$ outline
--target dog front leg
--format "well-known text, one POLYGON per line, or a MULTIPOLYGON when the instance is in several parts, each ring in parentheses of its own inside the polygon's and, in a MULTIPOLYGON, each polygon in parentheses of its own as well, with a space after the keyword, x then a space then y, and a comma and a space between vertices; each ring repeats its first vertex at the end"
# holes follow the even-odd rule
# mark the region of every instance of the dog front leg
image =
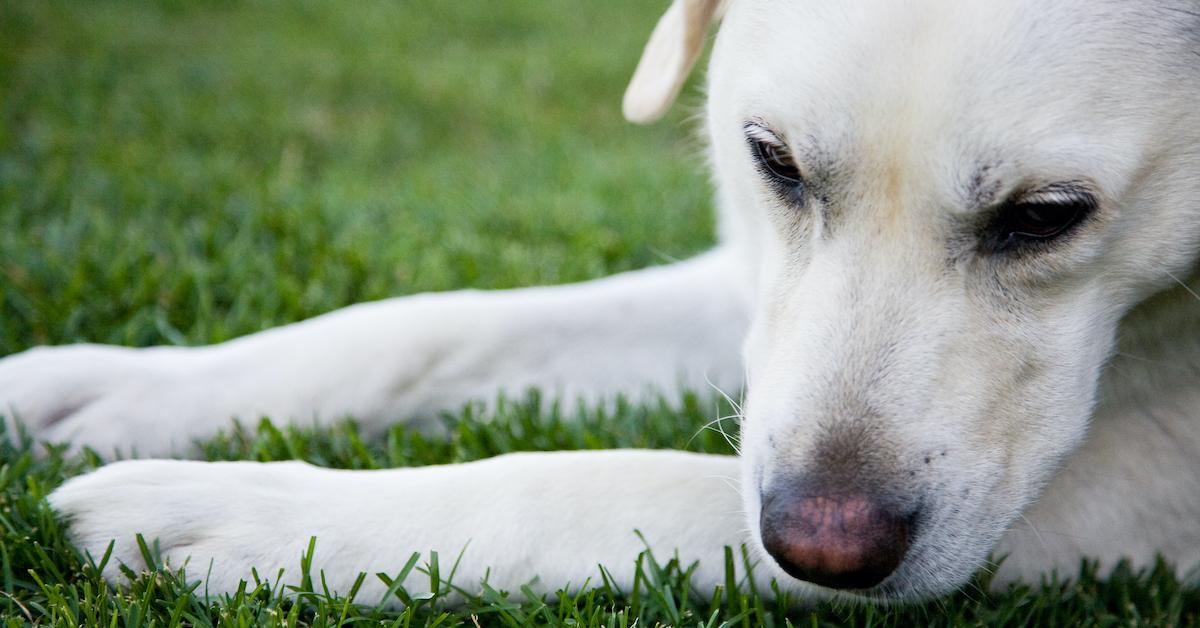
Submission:
MULTIPOLYGON (((436 550, 442 579, 454 578, 438 588, 453 586, 469 594, 479 593, 483 579, 495 589, 516 592, 528 582, 538 594, 600 584, 600 564, 627 593, 633 584, 637 554, 649 548, 660 564, 677 555, 685 566, 699 560, 692 587, 706 596, 725 579, 723 550, 749 541, 738 486, 736 458, 666 451, 612 450, 608 451, 510 454, 472 463, 378 471, 336 471, 299 463, 121 461, 67 482, 50 496, 52 506, 69 520, 72 541, 98 559, 113 541, 113 555, 104 573, 112 582, 119 580, 119 562, 138 570, 146 567, 134 535, 156 544, 167 567, 185 569, 189 580, 204 579, 200 591, 216 594, 233 592, 252 571, 272 579, 282 568, 284 585, 299 583, 301 555, 316 536, 311 576, 345 595, 360 572, 369 574, 356 600, 374 604, 388 588, 377 572, 395 577, 416 551, 425 565, 436 550)), ((413 572, 404 583, 409 595, 433 590, 429 575, 413 572)), ((775 574, 769 560, 754 572, 762 586, 775 574)))
POLYGON ((573 285, 488 292, 470 291, 426 294, 352 306, 317 318, 208 347, 134 349, 89 345, 35 349, 0 361, 0 414, 15 414, 44 439, 91 446, 106 454, 115 449, 146 455, 184 453, 191 441, 210 437, 236 417, 251 423, 264 415, 280 422, 330 422, 352 417, 371 429, 391 422, 431 417, 474 400, 492 400, 502 391, 516 396, 533 386, 568 399, 594 400, 621 394, 636 397, 673 392, 681 386, 703 388, 707 379, 726 388, 740 385, 739 348, 747 325, 746 286, 736 255, 720 250, 680 263, 573 285))

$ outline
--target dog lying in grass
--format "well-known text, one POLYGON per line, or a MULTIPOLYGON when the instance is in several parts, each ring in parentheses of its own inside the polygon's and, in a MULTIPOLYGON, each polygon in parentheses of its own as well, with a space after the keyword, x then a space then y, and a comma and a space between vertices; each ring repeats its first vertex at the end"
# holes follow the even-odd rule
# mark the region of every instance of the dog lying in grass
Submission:
POLYGON ((45 439, 151 455, 176 453, 243 416, 332 422, 351 415, 368 427, 398 415, 420 419, 474 400, 537 386, 568 399, 598 400, 691 388, 746 389, 739 458, 641 451, 514 454, 468 464, 369 472, 324 470, 300 463, 126 461, 71 480, 50 497, 79 546, 98 556, 115 540, 107 575, 118 579, 117 563, 143 564, 135 533, 156 540, 168 565, 188 564, 210 593, 232 592, 251 572, 291 574, 312 535, 320 540, 313 564, 333 590, 348 591, 360 572, 394 572, 415 551, 462 557, 455 579, 514 591, 537 575, 536 593, 597 577, 603 563, 616 584, 629 588, 640 549, 699 561, 694 586, 706 590, 724 580, 723 547, 744 545, 759 558, 758 573, 801 595, 895 600, 935 596, 959 587, 994 552, 1006 555, 1000 580, 1074 568, 1081 557, 1147 562, 1159 551, 1184 568, 1200 562, 1200 498, 1200 200, 1200 11, 1184 0, 1031 2, 741 1, 675 0, 653 34, 625 98, 626 116, 647 123, 667 110, 699 54, 710 24, 721 21, 710 64, 705 122, 719 198, 721 245, 695 259, 578 285, 508 291, 429 294, 367 304, 212 347, 134 349, 82 346, 37 349, 0 361, 0 401, 45 439))

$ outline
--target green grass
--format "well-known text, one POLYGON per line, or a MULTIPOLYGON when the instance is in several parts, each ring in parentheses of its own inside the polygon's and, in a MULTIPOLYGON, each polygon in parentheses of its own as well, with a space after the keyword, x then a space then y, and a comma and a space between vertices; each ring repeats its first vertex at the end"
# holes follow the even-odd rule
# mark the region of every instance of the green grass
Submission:
MULTIPOLYGON (((689 255, 711 245, 713 225, 704 161, 683 107, 657 127, 635 128, 619 119, 619 96, 661 3, 632 0, 599 3, 361 2, 60 2, 0 1, 0 356, 42 343, 94 341, 136 345, 213 343, 371 298, 468 286, 490 288, 581 280, 689 255)), ((765 602, 746 581, 737 590, 691 591, 684 566, 666 556, 642 557, 643 587, 622 593, 603 585, 547 603, 515 604, 495 590, 448 609, 439 598, 419 601, 403 612, 378 611, 378 601, 325 596, 316 573, 305 590, 279 591, 253 584, 234 597, 207 601, 172 573, 141 575, 129 589, 111 590, 69 545, 43 498, 65 478, 101 464, 94 455, 34 457, 28 439, 0 447, 0 612, 7 625, 333 624, 432 625, 788 625, 1035 624, 1163 625, 1200 623, 1200 587, 1178 581, 1163 564, 1150 572, 1102 574, 1086 564, 1070 583, 1056 579, 989 593, 980 580, 949 599, 900 608, 823 606, 808 610, 765 602)), ((695 430, 714 415, 711 399, 688 397, 681 412, 659 405, 538 412, 534 401, 511 402, 487 417, 471 409, 447 418, 451 438, 431 441, 397 426, 383 438, 361 439, 351 424, 327 430, 278 430, 264 423, 253 436, 219 438, 204 447, 208 459, 305 460, 334 467, 371 468, 472 460, 507 451, 638 446, 727 452, 720 436, 695 430)), ((421 556, 408 578, 428 578, 430 556, 421 556)))

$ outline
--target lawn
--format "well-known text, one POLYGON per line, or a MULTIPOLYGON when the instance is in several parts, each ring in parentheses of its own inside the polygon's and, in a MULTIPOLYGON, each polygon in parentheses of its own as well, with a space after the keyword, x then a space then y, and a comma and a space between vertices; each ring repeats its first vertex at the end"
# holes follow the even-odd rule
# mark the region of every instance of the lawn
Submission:
MULTIPOLYGON (((0 357, 37 344, 93 341, 134 345, 211 343, 322 313, 358 301, 457 287, 497 288, 587 279, 691 255, 712 243, 711 194, 692 118, 700 98, 693 87, 665 123, 637 128, 619 118, 620 94, 662 3, 632 0, 602 2, 235 2, 231 1, 73 2, 0 1, 0 357)), ((0 610, 6 625, 327 625, 345 622, 391 625, 797 625, 1028 624, 1172 625, 1200 623, 1200 587, 1178 581, 1167 568, 1099 574, 1090 564, 1067 576, 989 593, 982 578, 951 598, 914 606, 794 608, 763 600, 767 582, 739 582, 736 590, 694 591, 670 556, 642 557, 643 587, 620 593, 603 585, 543 603, 514 604, 503 591, 487 591, 462 607, 446 607, 440 598, 415 601, 403 611, 380 610, 380 600, 341 598, 323 592, 318 574, 286 591, 249 583, 238 596, 208 600, 171 572, 138 575, 129 589, 111 590, 70 546, 43 499, 63 479, 103 463, 96 454, 35 456, 28 438, 0 446, 0 610)), ((247 436, 222 437, 204 446, 209 459, 304 460, 333 467, 370 468, 464 461, 508 451, 639 446, 729 452, 721 436, 698 428, 722 411, 708 393, 666 403, 540 410, 535 398, 509 402, 487 417, 471 407, 445 419, 451 438, 431 441, 397 426, 382 438, 360 438, 352 423, 325 430, 277 429, 265 421, 247 436)), ((431 556, 420 556, 408 577, 429 578, 431 556)))

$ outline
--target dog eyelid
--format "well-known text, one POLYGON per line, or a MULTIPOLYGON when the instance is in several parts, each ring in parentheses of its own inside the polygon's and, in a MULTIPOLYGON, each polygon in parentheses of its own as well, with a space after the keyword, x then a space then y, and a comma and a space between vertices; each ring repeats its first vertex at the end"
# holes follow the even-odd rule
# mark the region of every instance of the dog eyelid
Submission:
POLYGON ((1016 203, 1029 203, 1063 205, 1077 205, 1093 207, 1098 204, 1096 195, 1087 184, 1072 181, 1052 184, 1020 195, 1014 199, 1016 203))
POLYGON ((787 143, 777 134, 762 122, 755 120, 749 120, 744 123, 742 128, 747 138, 757 141, 761 141, 782 146, 787 146, 787 143))
POLYGON ((996 184, 996 191, 978 195, 984 198, 968 205, 974 211, 985 213, 992 213, 1000 211, 1004 208, 1022 204, 1074 205, 1094 208, 1099 206, 1101 196, 1094 184, 1086 179, 1066 179, 1049 182, 1035 179, 1018 182, 1008 185, 996 184))

